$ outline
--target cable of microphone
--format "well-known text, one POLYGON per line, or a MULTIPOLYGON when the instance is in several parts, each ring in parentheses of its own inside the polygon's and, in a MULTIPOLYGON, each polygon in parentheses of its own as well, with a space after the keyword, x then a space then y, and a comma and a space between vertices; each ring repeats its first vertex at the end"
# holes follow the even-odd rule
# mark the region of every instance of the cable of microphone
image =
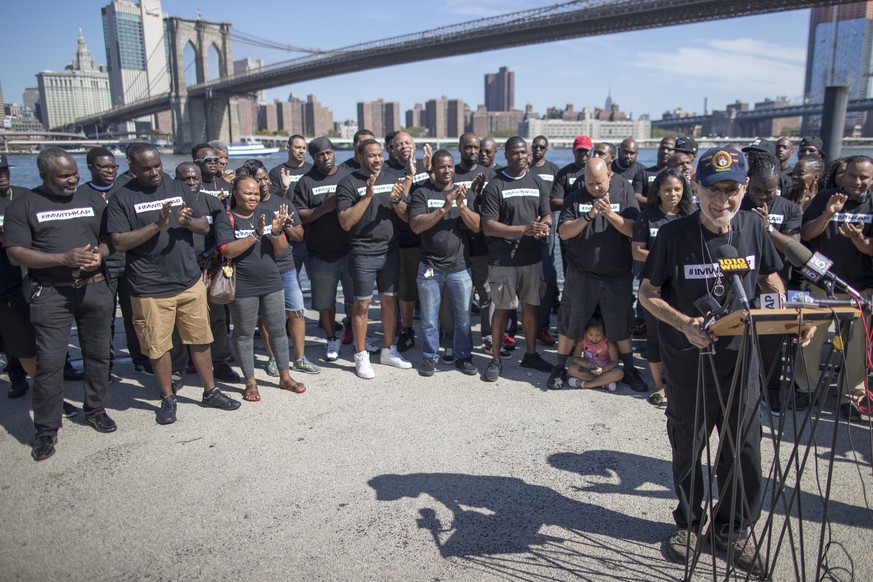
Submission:
POLYGON ((736 248, 730 245, 722 245, 717 252, 718 265, 722 273, 729 278, 737 298, 744 310, 750 311, 751 307, 744 287, 740 276, 749 272, 750 270, 747 260, 743 257, 739 257, 736 248))
POLYGON ((794 267, 798 269, 806 279, 833 295, 834 288, 852 297, 863 305, 869 305, 868 301, 854 288, 830 271, 833 261, 817 252, 813 253, 799 242, 790 242, 785 249, 785 256, 794 267))

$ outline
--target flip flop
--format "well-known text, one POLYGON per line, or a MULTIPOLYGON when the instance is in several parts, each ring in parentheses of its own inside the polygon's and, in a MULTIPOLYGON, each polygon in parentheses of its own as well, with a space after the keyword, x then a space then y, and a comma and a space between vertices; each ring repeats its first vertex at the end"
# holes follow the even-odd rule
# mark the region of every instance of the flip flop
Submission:
POLYGON ((287 390, 299 394, 306 392, 306 386, 302 383, 297 382, 294 380, 289 378, 287 381, 281 381, 279 385, 280 389, 287 390))
POLYGON ((257 402, 261 400, 257 385, 251 386, 247 385, 243 396, 244 400, 251 402, 257 402))

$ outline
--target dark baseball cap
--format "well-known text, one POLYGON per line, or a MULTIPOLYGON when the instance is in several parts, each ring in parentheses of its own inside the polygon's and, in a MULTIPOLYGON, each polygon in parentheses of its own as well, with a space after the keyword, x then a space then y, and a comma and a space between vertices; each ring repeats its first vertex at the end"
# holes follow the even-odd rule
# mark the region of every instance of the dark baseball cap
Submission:
POLYGON ((676 139, 676 144, 674 148, 674 151, 687 153, 696 155, 698 151, 698 145, 695 139, 691 137, 687 136, 685 137, 680 137, 676 139))
POLYGON ((0 168, 6 168, 10 167, 7 157, 5 154, 0 154, 0 168))
POLYGON ((823 152, 823 142, 820 138, 813 136, 807 136, 802 139, 800 143, 800 147, 812 147, 816 148, 819 152, 823 152))
POLYGON ((757 138, 741 150, 746 153, 753 151, 767 152, 775 156, 775 144, 764 138, 757 138))
POLYGON ((696 177, 700 184, 707 188, 720 181, 729 180, 744 184, 747 180, 747 170, 745 158, 741 153, 732 148, 712 148, 703 153, 699 159, 697 168, 696 177))

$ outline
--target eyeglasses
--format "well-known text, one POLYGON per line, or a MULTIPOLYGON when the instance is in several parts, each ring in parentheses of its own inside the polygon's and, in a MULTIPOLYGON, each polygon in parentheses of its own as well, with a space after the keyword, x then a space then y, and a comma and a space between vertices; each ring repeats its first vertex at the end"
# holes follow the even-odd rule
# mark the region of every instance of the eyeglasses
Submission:
POLYGON ((120 165, 114 164, 102 164, 92 166, 98 170, 110 170, 114 171, 118 169, 120 165))
POLYGON ((217 163, 221 161, 219 157, 215 156, 211 156, 200 159, 193 160, 197 163, 206 163, 208 164, 213 163, 217 163))
POLYGON ((743 186, 739 184, 721 190, 704 187, 701 190, 702 193, 711 198, 731 198, 739 194, 743 186))

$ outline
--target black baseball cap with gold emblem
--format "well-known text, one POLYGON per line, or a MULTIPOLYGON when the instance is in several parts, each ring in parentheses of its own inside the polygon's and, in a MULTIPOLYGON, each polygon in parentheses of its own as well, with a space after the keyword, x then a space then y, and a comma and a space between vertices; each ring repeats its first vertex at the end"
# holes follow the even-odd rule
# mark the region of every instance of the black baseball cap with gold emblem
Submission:
POLYGON ((697 169, 696 178, 705 188, 721 181, 728 180, 746 184, 747 178, 747 169, 744 155, 732 148, 712 148, 703 153, 699 159, 697 169))

